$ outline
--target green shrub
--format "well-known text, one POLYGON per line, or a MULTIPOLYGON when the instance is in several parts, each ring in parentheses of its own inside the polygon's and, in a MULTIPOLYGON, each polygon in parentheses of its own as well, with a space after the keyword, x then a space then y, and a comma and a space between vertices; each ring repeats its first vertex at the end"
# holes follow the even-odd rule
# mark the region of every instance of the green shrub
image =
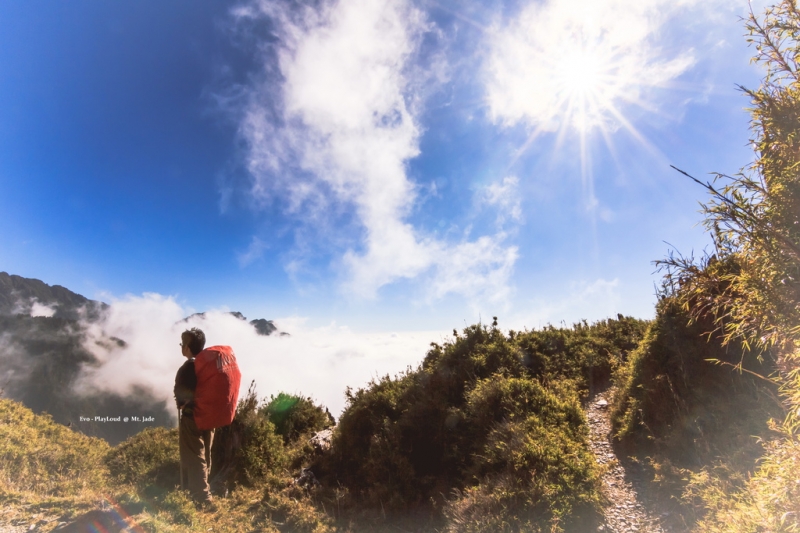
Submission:
POLYGON ((574 523, 580 517, 593 516, 599 496, 597 471, 587 441, 588 429, 579 404, 576 382, 566 379, 552 383, 528 370, 515 333, 506 336, 495 326, 470 326, 445 345, 434 344, 420 367, 393 378, 387 377, 371 382, 367 388, 347 393, 348 403, 334 435, 331 453, 319 461, 317 469, 329 486, 341 483, 348 491, 356 505, 378 507, 385 513, 404 513, 427 506, 454 523, 486 524, 482 531, 495 531, 499 522, 484 513, 496 515, 497 509, 504 509, 501 519, 517 526, 555 527, 559 523, 574 523), (453 499, 443 497, 455 491, 462 495, 453 499))
POLYGON ((400 417, 402 407, 400 399, 413 380, 413 376, 405 375, 393 380, 388 377, 372 382, 368 388, 356 391, 346 390, 348 406, 342 415, 333 436, 330 453, 322 457, 317 469, 324 479, 326 475, 335 479, 334 483, 340 482, 358 495, 365 503, 378 504, 391 501, 399 507, 402 503, 403 495, 414 495, 416 491, 416 475, 405 454, 400 453, 396 424, 400 417))
POLYGON ((165 494, 158 502, 157 508, 163 519, 166 518, 167 522, 171 524, 180 524, 193 525, 197 520, 197 512, 193 501, 188 493, 180 491, 173 491, 165 494))
POLYGON ((656 317, 639 348, 632 354, 627 369, 619 374, 625 379, 612 404, 612 425, 617 438, 629 446, 651 444, 678 464, 693 465, 704 463, 719 455, 751 455, 750 462, 761 450, 751 435, 766 435, 768 418, 779 415, 781 409, 776 399, 777 387, 754 374, 768 375, 774 371, 774 362, 767 358, 761 361, 741 346, 733 344, 723 347, 719 337, 704 335, 709 324, 697 320, 690 325, 688 315, 673 298, 666 297, 659 302, 656 317), (743 372, 736 371, 732 365, 743 364, 743 372))
POLYGON ((106 463, 113 478, 119 482, 145 486, 155 486, 167 489, 174 488, 180 484, 179 474, 180 470, 179 443, 178 430, 159 427, 147 428, 113 448, 107 456, 106 463))
POLYGON ((282 437, 275 432, 275 426, 270 422, 265 413, 259 412, 254 385, 251 386, 246 397, 239 401, 236 414, 232 424, 216 430, 212 450, 212 469, 210 480, 213 489, 225 486, 229 488, 238 483, 254 486, 286 467, 288 460, 282 437))
POLYGON ((705 333, 710 330, 708 320, 696 320, 690 324, 687 312, 671 297, 665 297, 658 303, 657 314, 640 346, 632 354, 627 366, 618 373, 621 385, 612 401, 612 429, 625 454, 632 454, 649 467, 654 495, 673 507, 674 525, 695 523, 706 511, 702 498, 684 496, 687 481, 714 470, 718 483, 730 489, 738 485, 756 468, 758 458, 764 451, 759 437, 770 439, 769 418, 783 416, 774 383, 756 375, 768 375, 774 371, 774 363, 767 352, 763 361, 734 342, 723 347, 718 335, 705 333), (684 502, 679 508, 673 505, 678 501, 684 502), (741 372, 733 367, 741 363, 741 372))
POLYGON ((575 324, 570 328, 558 328, 548 326, 540 330, 522 332, 515 336, 515 342, 523 354, 523 364, 533 374, 545 380, 553 382, 567 379, 575 381, 582 390, 592 391, 604 388, 614 374, 627 360, 629 353, 640 343, 647 325, 647 321, 618 315, 616 319, 601 320, 590 325, 585 321, 575 324))
POLYGON ((498 375, 479 382, 467 395, 466 410, 471 423, 474 427, 473 433, 491 430, 502 421, 517 422, 533 417, 545 421, 549 427, 563 431, 571 438, 579 442, 585 440, 588 435, 585 417, 575 394, 564 390, 559 397, 537 381, 526 378, 511 378, 498 375))
POLYGON ((599 500, 599 475, 592 454, 588 448, 588 429, 576 394, 563 391, 557 395, 534 380, 497 376, 478 384, 468 397, 467 413, 474 424, 473 434, 479 435, 488 429, 488 433, 477 440, 482 444, 470 469, 471 477, 480 482, 465 493, 465 497, 451 502, 446 511, 456 524, 468 519, 474 523, 466 529, 473 531, 494 531, 499 527, 514 531, 574 522, 576 515, 591 516, 599 500), (487 520, 485 527, 477 525, 487 520), (483 516, 490 511, 491 517, 483 516))
POLYGON ((275 427, 276 433, 282 436, 285 443, 294 442, 303 435, 318 431, 333 425, 325 409, 315 404, 312 399, 297 395, 292 395, 282 392, 275 396, 271 396, 269 402, 259 410, 259 414, 266 417, 275 427))
POLYGON ((28 491, 43 495, 63 496, 76 494, 84 490, 101 490, 107 483, 108 473, 103 460, 110 446, 103 440, 86 436, 54 422, 49 415, 36 415, 31 410, 12 400, 0 400, 0 486, 11 491, 28 491))

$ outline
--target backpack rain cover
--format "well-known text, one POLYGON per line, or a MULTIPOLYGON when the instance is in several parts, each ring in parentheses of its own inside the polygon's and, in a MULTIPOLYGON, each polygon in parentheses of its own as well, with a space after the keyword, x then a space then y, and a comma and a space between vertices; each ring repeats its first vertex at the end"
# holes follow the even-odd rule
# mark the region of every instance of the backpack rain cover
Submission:
POLYGON ((195 395, 194 420, 199 430, 209 430, 228 425, 233 421, 237 406, 241 375, 233 350, 230 346, 212 346, 197 354, 194 361, 197 380, 195 395))

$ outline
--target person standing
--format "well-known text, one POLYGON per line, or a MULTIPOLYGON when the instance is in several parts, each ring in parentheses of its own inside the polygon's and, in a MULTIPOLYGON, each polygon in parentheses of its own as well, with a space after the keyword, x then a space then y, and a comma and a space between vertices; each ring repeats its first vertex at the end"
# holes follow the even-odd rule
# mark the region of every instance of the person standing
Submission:
POLYGON ((179 424, 179 446, 182 477, 180 486, 187 486, 194 501, 199 505, 212 506, 212 498, 207 479, 211 468, 211 451, 214 435, 214 429, 199 430, 194 418, 196 406, 195 400, 197 384, 197 378, 195 370, 195 357, 203 351, 206 341, 204 332, 196 327, 182 332, 180 343, 182 354, 187 360, 179 369, 175 377, 174 395, 180 415, 179 424))

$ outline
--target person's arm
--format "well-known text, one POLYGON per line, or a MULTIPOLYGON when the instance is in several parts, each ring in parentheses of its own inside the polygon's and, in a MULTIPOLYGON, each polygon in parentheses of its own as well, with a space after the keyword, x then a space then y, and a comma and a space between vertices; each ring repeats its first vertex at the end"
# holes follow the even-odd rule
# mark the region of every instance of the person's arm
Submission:
POLYGON ((191 360, 187 360, 178 371, 175 382, 174 393, 176 404, 179 409, 192 408, 194 399, 196 386, 196 375, 194 369, 194 362, 191 360))

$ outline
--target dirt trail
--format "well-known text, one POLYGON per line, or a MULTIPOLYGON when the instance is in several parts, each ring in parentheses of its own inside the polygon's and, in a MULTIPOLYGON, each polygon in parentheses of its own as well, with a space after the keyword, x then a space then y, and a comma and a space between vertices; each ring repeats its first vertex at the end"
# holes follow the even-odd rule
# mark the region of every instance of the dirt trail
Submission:
POLYGON ((606 533, 665 533, 657 518, 650 515, 640 501, 634 484, 617 458, 611 445, 610 438, 611 425, 610 424, 609 402, 613 391, 607 390, 595 396, 587 406, 587 417, 590 428, 590 446, 600 464, 609 467, 603 476, 602 485, 603 493, 610 503, 605 510, 604 523, 597 530, 606 533))

